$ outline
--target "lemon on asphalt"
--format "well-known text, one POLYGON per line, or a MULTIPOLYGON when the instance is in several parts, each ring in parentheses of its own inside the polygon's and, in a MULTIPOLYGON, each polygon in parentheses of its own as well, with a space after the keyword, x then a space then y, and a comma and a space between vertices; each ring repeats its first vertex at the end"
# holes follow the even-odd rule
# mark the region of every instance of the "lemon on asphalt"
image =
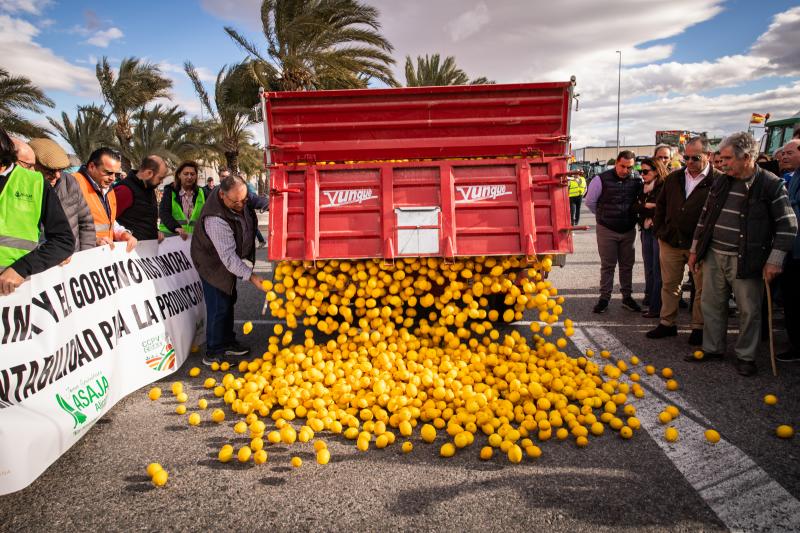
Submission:
POLYGON ((776 428, 776 435, 780 438, 784 439, 788 439, 792 438, 794 434, 794 430, 791 426, 787 425, 781 425, 776 428))
POLYGON ((196 377, 200 375, 201 371, 199 367, 194 367, 190 369, 188 373, 190 377, 196 377))
POLYGON ((778 402, 778 397, 772 394, 768 394, 764 396, 763 400, 766 405, 776 405, 778 402))
POLYGON ((167 483, 168 479, 168 474, 166 470, 162 469, 154 473, 152 477, 152 482, 154 486, 158 487, 162 487, 167 483))
POLYGON ((227 444, 222 447, 218 453, 218 458, 220 462, 227 463, 232 459, 233 455, 234 449, 232 445, 227 444))
POLYGON ((157 387, 152 387, 154 388, 151 388, 148 394, 149 399, 154 401, 159 399, 161 396, 162 392, 161 388, 157 387))
POLYGON ((154 462, 154 463, 149 463, 146 469, 148 476, 152 478, 155 474, 157 472, 163 469, 162 465, 154 462))
POLYGON ((291 465, 296 468, 299 468, 302 464, 302 460, 299 456, 295 456, 291 458, 291 465))
POLYGON ((708 429, 703 433, 707 441, 712 444, 715 444, 720 441, 720 434, 716 430, 712 429, 708 429))
POLYGON ((248 321, 243 324, 243 332, 246 336, 247 335, 253 330, 253 325, 251 321, 248 321))
POLYGON ((666 440, 669 442, 675 442, 679 439, 679 434, 677 429, 673 427, 668 427, 665 431, 664 435, 666 440))
POLYGON ((193 413, 189 415, 188 420, 189 425, 196 426, 200 425, 201 421, 201 416, 197 413, 193 413))
POLYGON ((256 451, 253 455, 253 460, 255 464, 263 464, 267 462, 268 458, 267 452, 263 449, 256 451))
POLYGON ((245 446, 241 447, 237 453, 237 458, 239 462, 244 463, 248 462, 250 459, 252 454, 252 450, 249 446, 245 445, 245 446))

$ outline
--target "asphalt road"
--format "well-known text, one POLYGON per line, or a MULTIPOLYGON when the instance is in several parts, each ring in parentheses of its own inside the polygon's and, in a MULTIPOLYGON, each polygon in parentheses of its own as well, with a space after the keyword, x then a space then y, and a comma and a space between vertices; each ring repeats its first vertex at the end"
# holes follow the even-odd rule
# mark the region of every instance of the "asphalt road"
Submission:
MULTIPOLYGON (((543 443, 543 457, 512 466, 503 456, 484 463, 477 458, 477 444, 451 459, 438 458, 438 447, 414 439, 414 453, 402 455, 398 446, 361 453, 351 443, 325 435, 333 459, 327 467, 316 465, 311 444, 268 445, 269 461, 264 465, 220 464, 215 453, 223 443, 245 444, 248 439, 235 437, 231 415, 222 426, 207 422, 196 428, 186 425, 185 417, 174 414, 175 402, 169 394, 151 403, 145 386, 116 405, 95 427, 27 489, 0 498, 0 531, 238 530, 242 531, 522 530, 589 531, 628 530, 800 530, 800 437, 785 441, 774 437, 774 427, 784 423, 800 427, 800 364, 781 364, 778 379, 769 372, 766 344, 758 357, 759 373, 755 378, 740 378, 732 366, 732 346, 727 361, 695 365, 681 361, 689 349, 686 329, 676 338, 651 342, 643 334, 657 322, 622 309, 617 293, 607 314, 592 315, 599 278, 599 262, 594 241, 593 220, 586 211, 584 223, 592 224, 592 231, 576 234, 575 253, 550 277, 567 299, 565 315, 578 322, 570 353, 590 347, 611 349, 613 357, 636 354, 646 363, 673 368, 682 388, 669 394, 658 377, 645 379, 646 397, 637 404, 644 428, 628 442, 609 432, 581 450, 570 441, 543 443), (676 423, 682 435, 676 444, 667 444, 655 416, 668 401, 684 411, 676 423), (143 470, 150 461, 161 462, 171 474, 166 488, 152 488, 143 470), (724 440, 712 448, 701 436, 708 426, 719 430, 724 440), (780 403, 770 408, 762 403, 766 393, 777 394, 780 403), (288 459, 296 454, 305 460, 301 469, 291 469, 288 459)), ((246 284, 242 288, 236 320, 259 320, 263 297, 246 284)), ((180 379, 187 383, 191 406, 202 396, 213 397, 200 384, 211 372, 205 369, 199 379, 188 378, 188 369, 200 363, 195 357, 164 383, 180 379)), ((247 340, 255 347, 266 346, 267 327, 259 323, 247 340)), ((640 301, 644 278, 640 262, 635 269, 635 295, 640 301)), ((689 313, 682 309, 679 320, 688 325, 689 313)), ((736 334, 734 319, 729 337, 732 344, 736 334)))

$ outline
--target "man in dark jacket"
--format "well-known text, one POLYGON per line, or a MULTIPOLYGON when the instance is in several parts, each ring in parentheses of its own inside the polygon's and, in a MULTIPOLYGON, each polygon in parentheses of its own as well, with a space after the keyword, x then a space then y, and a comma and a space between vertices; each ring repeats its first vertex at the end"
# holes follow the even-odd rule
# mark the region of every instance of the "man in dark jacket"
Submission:
POLYGON ((158 229, 158 203, 156 197, 156 190, 166 176, 168 169, 164 160, 155 154, 143 158, 138 170, 131 170, 125 178, 115 185, 114 190, 117 201, 117 218, 133 235, 139 241, 156 239, 163 240, 164 236, 158 229))
POLYGON ((249 354, 249 348, 237 342, 233 328, 234 308, 237 298, 237 280, 249 280, 258 290, 263 290, 261 277, 254 273, 256 214, 248 198, 248 190, 243 178, 233 175, 222 180, 204 204, 199 221, 194 230, 191 246, 191 255, 203 285, 207 313, 206 330, 206 354, 202 363, 209 365, 225 356, 239 356, 249 354))
MULTIPOLYGON (((657 200, 654 224, 659 241, 662 283, 660 324, 645 335, 649 338, 656 339, 677 335, 677 317, 682 283, 694 232, 711 184, 723 174, 713 168, 710 161, 711 153, 707 138, 696 137, 689 140, 685 148, 686 166, 667 175, 662 193, 657 200)), ((694 274, 695 296, 692 310, 691 331, 689 344, 702 346, 703 318, 701 305, 702 297, 702 273, 694 274)))
MULTIPOLYGON (((787 255, 784 271, 781 275, 781 288, 783 292, 784 304, 785 323, 790 345, 789 350, 776 355, 777 360, 785 362, 795 362, 800 361, 800 310, 800 232, 795 239, 792 252, 787 255)), ((789 200, 796 217, 800 223, 800 139, 793 139, 784 146, 782 152, 782 162, 785 168, 790 168, 794 169, 789 178, 787 185, 789 200)))
POLYGON ((600 299, 594 308, 595 313, 606 312, 612 294, 614 274, 618 263, 620 288, 623 297, 622 306, 631 311, 640 312, 641 308, 632 297, 632 273, 635 260, 635 244, 637 216, 632 208, 643 190, 643 180, 632 172, 635 162, 635 153, 626 150, 619 153, 614 168, 607 170, 592 180, 587 193, 586 202, 590 211, 596 215, 596 234, 601 264, 600 299))
POLYGON ((81 192, 80 187, 72 175, 64 171, 69 165, 69 159, 66 153, 55 141, 45 138, 32 139, 29 143, 35 154, 36 160, 36 171, 40 172, 53 188, 61 204, 72 231, 75 242, 74 251, 76 252, 96 247, 96 236, 94 222, 91 212, 81 192))
POLYGON ((739 332, 735 348, 737 372, 744 376, 753 376, 757 371, 755 360, 760 334, 761 309, 765 278, 770 283, 781 273, 786 255, 791 252, 797 232, 797 220, 791 206, 782 179, 758 167, 755 163, 758 152, 758 144, 750 133, 740 132, 727 137, 720 145, 720 157, 726 174, 712 184, 695 232, 688 264, 696 273, 702 269, 703 283, 702 311, 704 320, 703 357, 699 359, 687 355, 686 361, 705 361, 722 358, 725 354, 728 312, 728 298, 732 288, 737 303, 739 322, 739 332))

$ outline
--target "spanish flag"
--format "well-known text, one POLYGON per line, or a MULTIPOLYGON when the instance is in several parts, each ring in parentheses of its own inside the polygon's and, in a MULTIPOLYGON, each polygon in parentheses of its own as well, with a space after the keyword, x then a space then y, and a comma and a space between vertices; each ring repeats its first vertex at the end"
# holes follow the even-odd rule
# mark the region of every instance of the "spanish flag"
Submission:
POLYGON ((762 114, 754 113, 751 116, 750 124, 760 124, 764 123, 766 119, 766 115, 762 114))

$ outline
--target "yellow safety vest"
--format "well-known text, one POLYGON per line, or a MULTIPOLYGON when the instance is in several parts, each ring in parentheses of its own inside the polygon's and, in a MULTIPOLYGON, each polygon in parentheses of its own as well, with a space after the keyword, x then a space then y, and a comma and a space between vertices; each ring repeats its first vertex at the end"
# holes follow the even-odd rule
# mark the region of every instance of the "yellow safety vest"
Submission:
POLYGON ((585 178, 582 176, 577 176, 568 180, 569 188, 569 197, 576 197, 585 195, 587 186, 585 178))
POLYGON ((0 194, 0 268, 8 267, 32 251, 38 246, 40 234, 39 228, 44 190, 44 180, 41 174, 23 168, 17 165, 12 171, 5 186, 0 194))

